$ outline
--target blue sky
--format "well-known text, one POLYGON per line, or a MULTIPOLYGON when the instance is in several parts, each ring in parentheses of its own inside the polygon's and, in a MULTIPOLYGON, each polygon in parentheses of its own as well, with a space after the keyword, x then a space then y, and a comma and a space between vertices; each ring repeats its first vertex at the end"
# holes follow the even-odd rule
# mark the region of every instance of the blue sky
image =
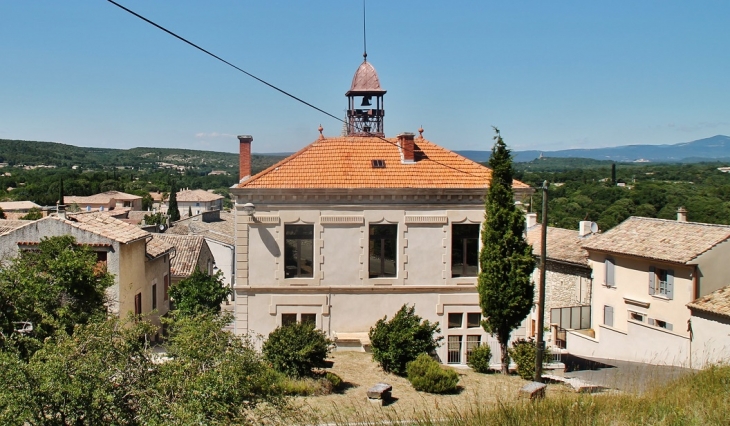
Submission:
MULTIPOLYGON (((730 135, 729 1, 453 1, 368 0, 368 59, 376 68, 386 93, 385 131, 390 136, 423 126, 425 138, 451 149, 491 149, 492 125, 499 127, 512 150, 569 148, 685 142, 718 134, 730 135)), ((254 135, 254 152, 294 151, 315 140, 320 122, 326 135, 339 135, 342 124, 292 100, 196 50, 102 0, 0 1, 0 138, 53 141, 80 146, 127 148, 140 146, 171 147, 236 152, 238 134, 254 135)), ((335 115, 343 117, 351 78, 362 60, 362 4, 360 0, 254 1, 118 0, 122 4, 262 78, 335 115)))

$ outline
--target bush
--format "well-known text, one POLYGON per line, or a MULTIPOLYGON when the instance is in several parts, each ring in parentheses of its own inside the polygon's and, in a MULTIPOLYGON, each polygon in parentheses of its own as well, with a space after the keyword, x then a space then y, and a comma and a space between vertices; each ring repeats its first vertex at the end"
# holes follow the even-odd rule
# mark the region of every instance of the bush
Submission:
POLYGON ((343 382, 342 378, 337 375, 337 374, 329 372, 325 372, 324 379, 328 381, 332 386, 334 390, 338 389, 343 383, 343 382))
POLYGON ((276 328, 268 337, 263 346, 263 352, 265 359, 269 361, 276 370, 291 377, 303 377, 312 375, 312 369, 324 367, 326 358, 329 354, 332 341, 327 338, 324 332, 315 328, 314 324, 306 322, 304 323, 296 323, 276 328))
MULTIPOLYGON (((508 351, 510 357, 516 364, 518 375, 524 379, 529 380, 533 380, 535 375, 536 349, 534 341, 530 340, 518 339, 513 343, 513 347, 508 351)), ((550 352, 548 348, 546 348, 543 357, 543 363, 544 365, 550 356, 550 352)))
POLYGON ((468 357, 467 364, 475 371, 479 373, 488 373, 490 370, 490 361, 492 356, 490 347, 485 344, 477 347, 472 350, 468 357))
POLYGON ((409 307, 404 304, 389 322, 387 316, 381 319, 370 329, 369 336, 374 360, 386 371, 401 375, 405 375, 407 364, 423 353, 431 353, 439 346, 439 342, 443 337, 434 338, 434 333, 440 333, 439 323, 431 323, 427 320, 421 321, 421 317, 414 314, 415 306, 409 307))
POLYGON ((459 380, 458 374, 453 369, 444 368, 427 354, 423 353, 407 365, 407 378, 416 390, 426 392, 439 394, 448 393, 455 391, 459 380))

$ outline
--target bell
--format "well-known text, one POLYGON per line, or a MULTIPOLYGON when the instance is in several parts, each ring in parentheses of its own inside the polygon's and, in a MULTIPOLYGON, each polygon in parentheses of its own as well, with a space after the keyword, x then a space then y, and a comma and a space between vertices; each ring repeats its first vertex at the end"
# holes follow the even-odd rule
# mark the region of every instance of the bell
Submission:
POLYGON ((371 96, 364 96, 362 101, 361 106, 371 106, 371 96))

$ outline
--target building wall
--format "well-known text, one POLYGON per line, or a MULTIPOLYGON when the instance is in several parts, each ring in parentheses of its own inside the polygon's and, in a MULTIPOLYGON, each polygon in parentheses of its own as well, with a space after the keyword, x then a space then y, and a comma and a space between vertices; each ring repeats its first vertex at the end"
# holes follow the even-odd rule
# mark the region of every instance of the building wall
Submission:
POLYGON ((730 273, 730 266, 727 261, 730 257, 730 239, 719 244, 708 251, 701 255, 695 260, 698 265, 699 274, 698 278, 699 282, 697 298, 704 296, 729 284, 727 278, 730 273))
POLYGON ((192 209, 193 216, 201 213, 212 210, 221 210, 222 204, 222 200, 215 200, 217 201, 200 202, 182 201, 178 201, 178 208, 182 217, 187 217, 188 209, 192 209))
POLYGON ((211 254, 215 260, 216 265, 223 275, 223 282, 230 287, 233 281, 234 273, 234 260, 235 256, 234 247, 211 239, 206 239, 206 241, 211 254))
POLYGON ((169 299, 164 301, 164 276, 170 276, 170 263, 169 254, 165 254, 152 260, 147 259, 145 262, 145 288, 142 293, 143 309, 143 314, 150 313, 149 320, 158 327, 161 326, 160 317, 164 316, 169 310, 169 299), (153 284, 155 288, 157 306, 153 309, 152 302, 153 284))
POLYGON ((142 309, 143 313, 151 311, 150 286, 151 284, 147 282, 146 263, 146 241, 143 239, 121 246, 120 261, 119 290, 119 315, 123 317, 135 311, 134 296, 140 292, 142 296, 142 309))
POLYGON ((722 316, 701 312, 693 312, 691 319, 692 330, 693 330, 691 345, 691 367, 696 368, 703 368, 710 364, 730 362, 730 319, 726 316, 722 316))

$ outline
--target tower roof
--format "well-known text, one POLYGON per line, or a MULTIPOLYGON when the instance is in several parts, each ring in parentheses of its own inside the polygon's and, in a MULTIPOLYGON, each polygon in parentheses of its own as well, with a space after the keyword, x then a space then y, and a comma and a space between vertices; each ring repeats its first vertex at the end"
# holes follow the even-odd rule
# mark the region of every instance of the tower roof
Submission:
POLYGON ((346 96, 365 94, 384 94, 387 92, 381 88, 377 73, 374 67, 365 59, 358 68, 353 78, 350 90, 346 94, 346 96))

